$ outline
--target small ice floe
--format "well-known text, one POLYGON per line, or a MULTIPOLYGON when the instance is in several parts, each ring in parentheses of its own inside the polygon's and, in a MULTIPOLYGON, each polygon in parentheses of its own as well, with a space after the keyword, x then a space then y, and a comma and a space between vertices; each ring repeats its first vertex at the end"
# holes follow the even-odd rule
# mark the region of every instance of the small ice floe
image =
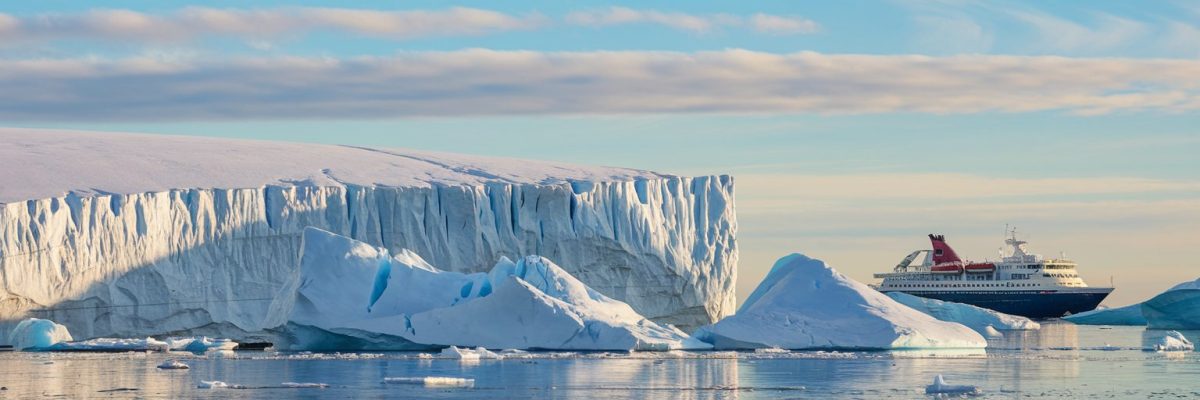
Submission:
POLYGON ((387 384, 401 384, 422 385, 428 387, 463 387, 468 388, 474 386, 476 380, 468 378, 442 377, 428 376, 430 377, 385 377, 383 382, 387 384))
POLYGON ((947 385, 942 375, 938 374, 934 379, 933 384, 926 386, 926 394, 953 395, 976 395, 982 393, 978 387, 969 385, 947 385))
POLYGON ((187 364, 182 362, 174 359, 168 359, 162 363, 157 366, 157 368, 167 370, 185 370, 191 367, 187 364))
POLYGON ((1187 351, 1194 351, 1195 347, 1184 335, 1177 331, 1165 331, 1162 337, 1152 346, 1147 348, 1148 351, 1164 352, 1187 351))
POLYGON ((987 325, 984 329, 985 335, 989 337, 1000 338, 1004 336, 1003 334, 991 325, 987 325))
POLYGON ((326 388, 330 385, 323 383, 307 383, 287 382, 283 382, 280 386, 287 388, 326 388))
POLYGON ((222 381, 201 381, 197 388, 202 389, 245 389, 246 387, 242 385, 232 385, 222 381))
POLYGON ((497 359, 501 359, 503 357, 482 347, 478 347, 474 349, 466 348, 460 348, 453 346, 447 348, 442 350, 438 358, 446 358, 464 360, 497 359))
POLYGON ((772 354, 789 353, 790 351, 785 349, 774 347, 770 347, 768 348, 763 348, 755 349, 755 354, 772 354))

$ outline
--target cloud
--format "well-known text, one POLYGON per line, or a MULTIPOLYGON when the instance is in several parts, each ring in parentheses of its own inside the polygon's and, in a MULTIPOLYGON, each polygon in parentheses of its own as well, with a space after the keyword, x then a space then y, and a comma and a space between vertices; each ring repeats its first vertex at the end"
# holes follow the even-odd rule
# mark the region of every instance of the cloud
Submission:
POLYGON ((1200 81, 1194 79, 1200 60, 1090 59, 982 55, 941 57, 876 55, 780 54, 735 50, 690 53, 625 51, 565 52, 468 50, 449 52, 413 52, 394 56, 344 59, 288 57, 246 58, 216 62, 198 58, 56 59, 0 60, 0 120, 112 120, 294 118, 365 118, 521 114, 784 113, 947 113, 1063 111, 1089 115, 1129 110, 1186 111, 1200 109, 1200 81))
POLYGON ((338 8, 221 9, 200 7, 190 7, 166 14, 151 14, 128 10, 95 10, 74 14, 51 14, 23 17, 0 14, 0 41, 11 43, 65 39, 111 40, 141 42, 155 42, 189 40, 204 36, 233 36, 254 39, 303 34, 315 31, 337 31, 369 37, 400 40, 420 37, 477 35, 494 32, 533 29, 543 24, 545 18, 536 14, 518 16, 487 10, 458 7, 441 10, 412 10, 392 11, 338 8))
POLYGON ((797 17, 789 17, 758 13, 749 18, 750 25, 758 32, 770 34, 803 34, 814 33, 819 30, 819 25, 814 21, 797 17))
POLYGON ((707 33, 722 27, 748 27, 759 33, 779 35, 806 34, 817 32, 820 26, 814 21, 799 17, 774 15, 758 13, 748 17, 725 14, 700 15, 676 12, 666 12, 654 10, 641 10, 624 7, 611 7, 607 9, 572 12, 563 19, 570 24, 584 26, 604 26, 640 23, 661 25, 675 29, 697 33, 707 33))

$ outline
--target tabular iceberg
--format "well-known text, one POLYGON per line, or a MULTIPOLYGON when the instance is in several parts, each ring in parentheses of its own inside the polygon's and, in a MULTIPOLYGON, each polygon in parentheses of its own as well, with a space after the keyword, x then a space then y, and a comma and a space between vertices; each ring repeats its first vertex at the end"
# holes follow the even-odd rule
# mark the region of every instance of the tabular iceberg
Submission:
POLYGON ((299 281, 292 305, 282 301, 277 307, 290 310, 289 328, 300 331, 291 347, 295 349, 327 349, 342 346, 377 349, 410 349, 452 346, 501 349, 646 350, 697 349, 710 348, 671 326, 664 327, 643 317, 626 304, 594 291, 543 256, 525 256, 515 263, 503 257, 490 272, 466 274, 438 270, 413 253, 405 250, 394 256, 383 249, 314 228, 305 229, 299 281))
POLYGON ((282 324, 288 315, 269 313, 273 294, 298 277, 301 231, 311 225, 399 253, 406 248, 444 269, 463 273, 488 271, 501 256, 540 254, 559 262, 571 274, 601 294, 626 303, 652 320, 689 329, 712 322, 733 311, 737 249, 732 177, 724 176, 686 178, 637 170, 390 149, 188 137, 0 128, 0 171, 0 218, 0 337, 20 320, 33 315, 65 324, 77 338, 134 337, 175 333, 273 341, 261 331, 282 324))
POLYGON ((1141 304, 1142 313, 1147 320, 1147 324, 1150 329, 1178 329, 1191 330, 1200 329, 1200 278, 1198 280, 1181 283, 1141 304))
POLYGON ((1137 303, 1128 306, 1113 308, 1098 309, 1068 316, 1062 318, 1065 320, 1076 324, 1087 325, 1107 325, 1130 326, 1143 326, 1147 325, 1147 321, 1142 312, 1142 307, 1141 303, 1137 303))
POLYGON ((898 302, 943 321, 960 323, 984 335, 995 336, 988 328, 990 327, 994 330, 1033 330, 1040 329, 1040 324, 1024 317, 1011 315, 971 305, 925 298, 898 292, 891 292, 886 295, 898 302))
POLYGON ((736 314, 699 330, 694 336, 721 349, 738 349, 774 347, 788 349, 840 348, 866 349, 933 348, 985 348, 987 342, 980 334, 961 324, 941 321, 897 302, 878 292, 837 272, 823 262, 800 254, 792 254, 777 261, 762 283, 751 294, 736 314))

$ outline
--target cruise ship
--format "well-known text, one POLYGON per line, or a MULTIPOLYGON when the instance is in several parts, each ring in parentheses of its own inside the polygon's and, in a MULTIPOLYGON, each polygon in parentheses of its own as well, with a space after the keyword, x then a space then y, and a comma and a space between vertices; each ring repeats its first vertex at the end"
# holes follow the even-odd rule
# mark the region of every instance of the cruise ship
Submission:
POLYGON ((1053 318, 1093 310, 1113 291, 1113 287, 1089 287, 1078 274, 1076 263, 1070 260, 1045 258, 1027 251, 1025 241, 1017 240, 1015 231, 1009 231, 1006 235, 1007 252, 1002 249, 1000 261, 966 261, 960 258, 947 243, 944 236, 929 234, 932 249, 915 251, 907 256, 889 273, 878 273, 873 276, 883 281, 873 287, 882 292, 901 292, 917 296, 947 301, 969 304, 1005 313, 1033 318, 1053 318), (914 263, 924 255, 921 264, 914 263))

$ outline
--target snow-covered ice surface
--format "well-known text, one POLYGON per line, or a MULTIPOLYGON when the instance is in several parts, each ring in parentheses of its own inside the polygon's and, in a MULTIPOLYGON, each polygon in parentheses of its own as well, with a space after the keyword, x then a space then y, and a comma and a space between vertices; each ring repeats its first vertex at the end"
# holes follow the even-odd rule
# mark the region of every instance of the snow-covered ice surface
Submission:
POLYGON ((941 321, 897 302, 867 286, 842 275, 821 261, 798 254, 792 254, 777 261, 768 274, 735 314, 712 325, 703 327, 693 335, 721 349, 741 349, 771 347, 791 349, 840 348, 869 349, 922 348, 984 348, 987 342, 980 334, 961 324, 941 321))
POLYGON ((1193 330, 1200 329, 1200 279, 1193 281, 1183 282, 1141 304, 1142 313, 1147 320, 1147 324, 1150 329, 1172 329, 1193 330))
POLYGON ((1147 321, 1142 312, 1141 302, 1123 307, 1098 309, 1068 316, 1061 318, 1073 323, 1085 325, 1112 325, 1143 326, 1147 325, 1147 321))
MULTIPOLYGON (((654 350, 709 348, 674 327, 664 327, 645 318, 627 305, 596 292, 544 257, 524 256, 515 263, 504 257, 487 273, 464 274, 439 270, 411 252, 403 250, 393 257, 384 249, 314 228, 305 229, 299 284, 294 293, 295 302, 278 302, 279 313, 287 313, 289 329, 295 331, 292 349, 383 349, 400 350, 448 346, 481 347, 497 349, 654 350)), ((479 353, 453 347, 445 351, 479 358, 479 353)))
POLYGON ((49 320, 33 318, 28 318, 18 323, 9 334, 10 341, 14 349, 18 350, 48 348, 58 343, 69 342, 74 340, 66 327, 49 320))
POLYGON ((148 336, 187 331, 191 334, 272 341, 265 329, 280 325, 288 316, 268 313, 275 292, 296 279, 302 228, 313 226, 389 249, 394 255, 407 248, 442 269, 458 272, 487 272, 501 256, 545 255, 599 293, 624 302, 652 320, 691 329, 733 312, 737 252, 733 178, 726 176, 687 178, 636 170, 404 150, 188 137, 0 128, 0 212, 0 316, 0 337, 24 317, 37 316, 63 323, 78 338, 148 336))
POLYGON ((1040 329, 1040 324, 1025 317, 1010 315, 971 305, 944 301, 920 297, 898 292, 891 292, 886 295, 898 302, 943 321, 959 323, 987 336, 995 336, 988 330, 989 326, 994 330, 1025 330, 1040 329))

